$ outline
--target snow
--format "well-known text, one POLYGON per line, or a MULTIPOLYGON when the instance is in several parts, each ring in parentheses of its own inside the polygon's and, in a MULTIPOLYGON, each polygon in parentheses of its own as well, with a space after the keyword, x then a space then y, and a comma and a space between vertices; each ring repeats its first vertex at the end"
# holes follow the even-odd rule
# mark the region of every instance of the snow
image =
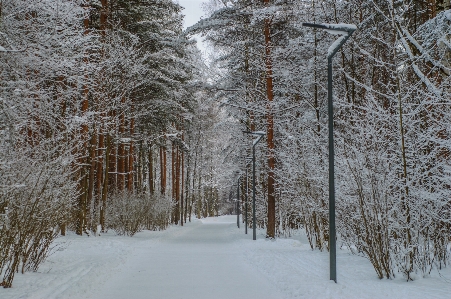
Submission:
POLYGON ((349 31, 353 31, 357 30, 357 26, 353 24, 337 23, 339 24, 324 24, 322 25, 327 25, 329 28, 334 29, 342 29, 349 32, 349 31))
POLYGON ((338 35, 345 35, 345 36, 349 35, 349 32, 353 32, 353 31, 357 30, 357 26, 353 24, 346 24, 342 23, 336 24, 324 24, 324 23, 320 25, 323 25, 331 29, 325 29, 329 34, 338 35))
POLYGON ((255 146, 263 137, 264 136, 266 135, 266 132, 262 131, 255 131, 250 133, 253 135, 257 135, 258 137, 253 140, 253 146, 255 146))
POLYGON ((347 34, 340 37, 335 41, 331 45, 328 50, 328 52, 327 56, 330 57, 335 52, 339 49, 342 44, 343 40, 345 40, 347 36, 347 34))
POLYGON ((322 25, 330 29, 323 29, 326 31, 330 34, 337 35, 342 35, 329 47, 328 52, 328 57, 330 57, 334 55, 334 54, 340 47, 346 38, 356 30, 357 30, 357 26, 353 24, 346 24, 342 23, 336 24, 324 24, 324 23, 320 25, 322 25))
POLYGON ((252 134, 257 135, 266 135, 266 132, 264 131, 255 131, 253 132, 252 133, 252 134))
POLYGON ((246 236, 243 229, 236 228, 236 214, 193 221, 182 227, 171 227, 167 230, 158 232, 144 231, 132 238, 115 236, 112 232, 96 237, 80 237, 73 234, 57 239, 58 249, 44 264, 37 273, 18 274, 11 289, 0 289, 0 299, 25 298, 135 298, 194 298, 198 299, 209 298, 358 298, 448 298, 451 291, 451 270, 434 271, 430 277, 420 278, 412 282, 407 282, 400 276, 392 280, 378 280, 369 260, 349 254, 347 250, 337 250, 338 284, 329 280, 329 260, 327 252, 312 251, 304 235, 300 234, 288 239, 266 240, 262 230, 258 230, 257 241, 252 241, 252 230, 246 236))
POLYGON ((448 10, 444 12, 446 18, 451 21, 451 10, 448 10))
POLYGON ((324 30, 330 34, 335 35, 343 35, 347 36, 348 34, 348 32, 344 31, 334 30, 326 29, 324 30))
POLYGON ((263 137, 263 135, 262 135, 258 137, 253 140, 253 146, 255 146, 263 137))

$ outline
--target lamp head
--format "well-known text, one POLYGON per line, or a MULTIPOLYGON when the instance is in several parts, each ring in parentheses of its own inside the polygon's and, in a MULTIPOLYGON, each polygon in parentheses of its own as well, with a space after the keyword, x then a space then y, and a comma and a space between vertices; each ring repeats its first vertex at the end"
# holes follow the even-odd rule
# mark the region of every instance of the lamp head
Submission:
POLYGON ((266 135, 266 133, 262 131, 242 131, 243 133, 248 134, 260 136, 262 136, 266 135))
POLYGON ((351 35, 357 28, 355 25, 351 24, 346 24, 342 23, 338 24, 322 24, 306 23, 302 23, 302 26, 316 28, 323 29, 332 34, 334 34, 351 35))

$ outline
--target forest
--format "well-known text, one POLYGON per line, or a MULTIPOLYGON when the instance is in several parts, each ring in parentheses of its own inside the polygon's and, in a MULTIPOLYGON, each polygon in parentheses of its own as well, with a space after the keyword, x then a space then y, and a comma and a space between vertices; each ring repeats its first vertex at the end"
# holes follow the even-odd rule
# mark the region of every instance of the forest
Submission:
POLYGON ((252 197, 252 137, 242 131, 266 132, 256 149, 256 225, 266 230, 266 238, 285 238, 300 230, 306 234, 312 250, 329 251, 327 68, 327 50, 338 37, 323 30, 302 27, 303 22, 322 24, 354 24, 358 28, 334 58, 333 68, 337 244, 341 248, 368 259, 379 279, 402 276, 408 281, 450 265, 451 243, 451 0, 209 0, 204 3, 206 17, 184 31, 183 26, 183 7, 173 0, 0 0, 0 261, 1 287, 10 288, 17 272, 37 271, 52 251, 53 241, 71 231, 82 237, 98 236, 109 230, 130 237, 143 230, 161 230, 200 218, 236 213, 238 203, 241 213, 252 213, 244 198, 252 197), (201 53, 192 37, 200 35, 208 46, 206 53, 201 53))

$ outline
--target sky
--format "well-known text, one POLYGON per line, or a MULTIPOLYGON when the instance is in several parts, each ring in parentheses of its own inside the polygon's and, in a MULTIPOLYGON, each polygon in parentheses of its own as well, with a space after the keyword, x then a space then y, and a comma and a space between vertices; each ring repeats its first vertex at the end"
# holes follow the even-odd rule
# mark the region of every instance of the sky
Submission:
POLYGON ((206 0, 178 0, 179 4, 185 8, 182 12, 185 16, 185 20, 184 27, 185 29, 190 26, 194 25, 197 21, 199 21, 204 14, 200 4, 206 0))
MULTIPOLYGON (((199 21, 204 14, 203 9, 202 11, 201 5, 205 0, 178 0, 179 4, 185 8, 181 13, 185 15, 184 22, 184 30, 188 27, 193 25, 199 21)), ((200 37, 198 36, 194 36, 194 37, 197 41, 197 45, 199 49, 203 52, 205 51, 205 46, 202 42, 200 37)))

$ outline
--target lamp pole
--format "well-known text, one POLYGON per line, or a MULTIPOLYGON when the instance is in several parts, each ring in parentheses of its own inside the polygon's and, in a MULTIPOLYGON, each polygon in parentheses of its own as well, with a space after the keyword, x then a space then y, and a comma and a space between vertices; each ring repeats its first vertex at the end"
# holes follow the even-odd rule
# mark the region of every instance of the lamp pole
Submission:
POLYGON ((241 176, 238 177, 237 186, 237 227, 240 228, 239 218, 240 212, 240 180, 241 176))
POLYGON ((247 234, 248 218, 248 173, 247 164, 246 167, 246 177, 245 181, 246 185, 245 198, 245 234, 247 234))
POLYGON ((245 184, 246 189, 245 196, 245 234, 247 234, 248 220, 248 181, 248 166, 251 161, 253 161, 253 159, 248 157, 247 159, 246 157, 245 169, 246 167, 245 174, 245 184))
POLYGON ((327 56, 328 68, 328 114, 329 160, 329 241, 330 263, 330 280, 334 280, 337 284, 336 263, 336 238, 335 215, 335 195, 334 172, 334 145, 333 122, 333 105, 332 88, 333 84, 332 69, 332 60, 334 56, 357 28, 355 25, 345 24, 322 24, 302 23, 303 26, 322 29, 332 34, 342 35, 329 47, 327 56))
POLYGON ((255 147, 258 143, 266 134, 265 132, 259 131, 253 131, 251 132, 247 131, 243 131, 243 133, 257 136, 257 138, 253 140, 253 154, 252 158, 253 166, 253 199, 252 203, 253 223, 253 240, 256 240, 256 210, 255 203, 256 201, 255 196, 256 192, 255 183, 255 166, 256 162, 255 153, 255 147))

